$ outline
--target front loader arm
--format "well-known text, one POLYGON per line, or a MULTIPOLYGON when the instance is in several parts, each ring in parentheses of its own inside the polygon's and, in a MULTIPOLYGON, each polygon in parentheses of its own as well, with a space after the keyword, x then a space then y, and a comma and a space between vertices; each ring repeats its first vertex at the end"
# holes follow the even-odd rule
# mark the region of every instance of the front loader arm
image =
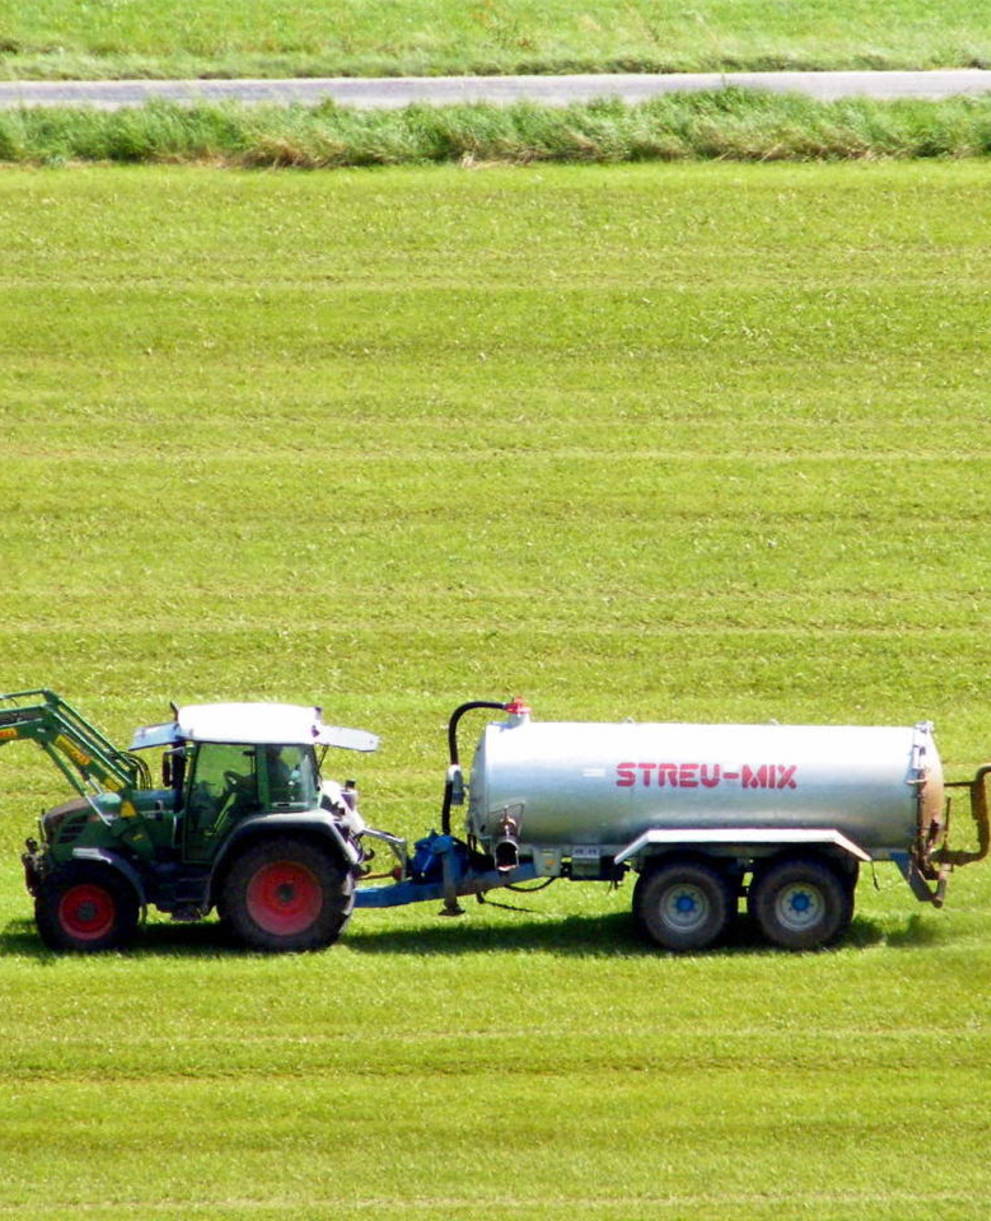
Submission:
POLYGON ((33 740, 40 746, 77 792, 87 798, 91 791, 114 791, 150 786, 150 774, 143 760, 116 747, 57 694, 45 689, 0 695, 0 746, 15 740, 33 740))

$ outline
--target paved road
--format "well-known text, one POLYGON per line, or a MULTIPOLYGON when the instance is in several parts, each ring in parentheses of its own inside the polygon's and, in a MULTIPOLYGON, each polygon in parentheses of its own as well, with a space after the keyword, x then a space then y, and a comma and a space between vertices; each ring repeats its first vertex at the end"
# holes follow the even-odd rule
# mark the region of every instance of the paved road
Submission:
POLYGON ((523 98, 556 106, 607 96, 618 96, 629 102, 639 102, 663 93, 720 89, 735 86, 803 93, 822 100, 862 95, 878 98, 933 98, 991 92, 991 70, 938 70, 927 72, 855 72, 650 75, 605 75, 362 79, 348 78, 274 80, 118 81, 96 82, 0 82, 0 108, 27 106, 89 106, 106 109, 140 105, 154 96, 182 102, 234 99, 250 103, 317 103, 330 97, 340 103, 363 108, 400 108, 416 101, 437 104, 480 101, 506 104, 523 98))

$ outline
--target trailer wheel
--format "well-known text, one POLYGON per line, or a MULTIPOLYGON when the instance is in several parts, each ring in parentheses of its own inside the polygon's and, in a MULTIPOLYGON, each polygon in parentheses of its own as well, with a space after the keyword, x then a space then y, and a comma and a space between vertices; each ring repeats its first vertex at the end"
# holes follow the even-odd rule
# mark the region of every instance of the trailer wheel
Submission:
POLYGON ((38 931, 45 945, 52 949, 94 952, 123 948, 131 942, 138 923, 139 903, 133 888, 125 879, 106 866, 80 862, 74 862, 55 871, 41 882, 36 898, 35 912, 38 931))
POLYGON ((273 952, 314 950, 332 944, 345 928, 354 904, 354 878, 317 845, 301 838, 283 837, 257 843, 245 850, 233 863, 224 882, 218 904, 224 920, 237 939, 249 948, 273 952))
POLYGON ((784 948, 796 950, 814 949, 833 941, 846 931, 853 914, 853 890, 825 861, 806 858, 788 858, 770 866, 753 879, 748 900, 748 909, 769 941, 784 948))
POLYGON ((700 862, 680 862, 662 866, 641 875, 635 888, 633 899, 634 916, 638 925, 649 938, 664 948, 677 951, 701 950, 710 945, 724 933, 734 913, 733 897, 728 881, 714 868, 700 862))

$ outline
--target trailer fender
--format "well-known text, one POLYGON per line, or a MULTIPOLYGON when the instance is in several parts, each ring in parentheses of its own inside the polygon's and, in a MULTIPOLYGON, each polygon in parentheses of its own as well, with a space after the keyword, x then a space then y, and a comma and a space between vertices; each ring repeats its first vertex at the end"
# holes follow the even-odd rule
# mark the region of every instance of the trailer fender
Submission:
POLYGON ((124 857, 112 851, 100 847, 84 847, 73 848, 72 856, 73 860, 80 860, 97 862, 105 865, 123 876, 134 890, 140 907, 148 906, 144 886, 139 873, 124 857))
POLYGON ((776 849, 795 847, 809 848, 830 847, 839 849, 858 862, 867 862, 872 859, 867 852, 835 828, 701 828, 680 827, 648 830, 615 855, 615 864, 619 865, 629 860, 636 861, 651 853, 651 849, 696 848, 704 851, 716 848, 739 847, 743 853, 752 847, 772 852, 776 849))

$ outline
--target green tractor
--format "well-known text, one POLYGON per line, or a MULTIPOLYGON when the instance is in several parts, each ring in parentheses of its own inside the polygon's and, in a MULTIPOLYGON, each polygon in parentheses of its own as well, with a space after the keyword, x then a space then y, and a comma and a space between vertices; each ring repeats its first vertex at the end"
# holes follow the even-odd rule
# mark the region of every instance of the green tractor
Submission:
POLYGON ((22 859, 41 937, 52 949, 90 951, 124 947, 133 939, 141 912, 150 905, 181 921, 201 920, 214 908, 239 943, 260 951, 296 951, 324 947, 337 939, 349 919, 365 854, 361 841, 367 830, 357 808, 357 790, 352 780, 342 785, 321 777, 320 768, 328 747, 372 752, 378 738, 362 731, 324 725, 320 708, 281 704, 229 703, 174 707, 172 720, 138 729, 128 750, 119 749, 54 692, 39 690, 0 695, 0 745, 22 739, 36 742, 75 789, 78 796, 41 814, 39 840, 29 839, 22 859), (142 750, 161 749, 162 784, 156 788, 142 750))

